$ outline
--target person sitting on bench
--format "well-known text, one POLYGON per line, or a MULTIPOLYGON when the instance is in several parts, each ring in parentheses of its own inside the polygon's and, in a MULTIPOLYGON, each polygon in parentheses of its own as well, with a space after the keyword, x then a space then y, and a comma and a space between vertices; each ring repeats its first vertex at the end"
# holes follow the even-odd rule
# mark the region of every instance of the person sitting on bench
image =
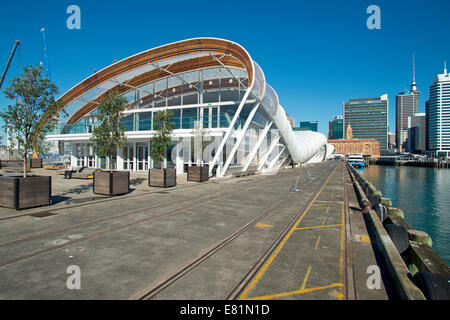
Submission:
POLYGON ((68 162, 68 163, 64 172, 64 179, 69 178, 67 179, 71 179, 72 177, 73 172, 75 172, 76 171, 72 165, 71 166, 71 162, 68 162))

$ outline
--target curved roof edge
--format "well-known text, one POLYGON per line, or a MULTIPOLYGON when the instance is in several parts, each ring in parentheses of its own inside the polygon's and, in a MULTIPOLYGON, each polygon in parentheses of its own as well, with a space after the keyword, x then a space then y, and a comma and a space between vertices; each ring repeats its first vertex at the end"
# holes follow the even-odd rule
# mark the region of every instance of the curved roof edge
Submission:
MULTIPOLYGON (((61 111, 71 102, 75 100, 91 89, 111 79, 131 70, 153 63, 171 58, 178 57, 194 53, 212 53, 223 54, 234 59, 239 61, 246 70, 249 76, 249 89, 253 87, 254 81, 254 63, 248 52, 240 45, 232 41, 218 38, 200 37, 183 40, 160 46, 138 53, 114 63, 104 68, 85 79, 67 91, 57 99, 63 103, 56 113, 61 111)), ((55 113, 51 114, 44 113, 40 121, 38 128, 43 128, 49 120, 55 113)), ((77 119, 92 111, 92 106, 79 111, 77 119)), ((198 69, 197 63, 191 66, 185 66, 189 72, 198 69)), ((235 62, 230 61, 229 64, 236 66, 235 62)), ((217 66, 221 64, 216 61, 217 66)), ((210 58, 214 61, 214 56, 210 58)), ((109 89, 108 92, 113 89, 109 89)))

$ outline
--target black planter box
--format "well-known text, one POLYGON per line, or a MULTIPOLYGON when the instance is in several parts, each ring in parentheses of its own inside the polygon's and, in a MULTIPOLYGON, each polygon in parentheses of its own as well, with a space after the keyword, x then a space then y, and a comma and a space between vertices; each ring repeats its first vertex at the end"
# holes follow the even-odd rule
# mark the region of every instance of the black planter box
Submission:
POLYGON ((130 172, 124 171, 112 171, 114 172, 106 171, 94 171, 93 186, 93 192, 96 194, 100 194, 110 196, 114 196, 129 193, 130 178, 130 172))
POLYGON ((43 168, 43 164, 42 160, 44 159, 40 158, 32 159, 34 158, 28 158, 27 161, 27 168, 43 168))
POLYGON ((202 166, 192 166, 188 167, 187 172, 187 180, 190 181, 202 182, 210 180, 209 179, 209 165, 206 165, 202 166))
POLYGON ((0 176, 0 206, 4 207, 13 208, 17 210, 41 206, 47 206, 51 204, 51 176, 30 176, 26 178, 20 177, 16 177, 0 176))
POLYGON ((176 169, 172 168, 167 168, 165 169, 150 169, 148 175, 148 185, 154 187, 161 187, 165 188, 175 186, 176 184, 176 169))

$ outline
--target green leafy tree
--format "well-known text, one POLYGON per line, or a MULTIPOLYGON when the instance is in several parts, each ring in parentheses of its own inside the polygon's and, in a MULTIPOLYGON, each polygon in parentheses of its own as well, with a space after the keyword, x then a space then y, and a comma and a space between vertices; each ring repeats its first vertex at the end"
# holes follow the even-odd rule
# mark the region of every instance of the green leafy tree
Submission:
POLYGON ((97 106, 98 114, 98 120, 100 121, 100 125, 96 126, 93 130, 91 140, 95 146, 97 155, 109 157, 109 165, 111 172, 113 167, 112 168, 113 157, 116 153, 118 149, 122 149, 126 144, 127 140, 125 136, 125 128, 122 123, 124 116, 122 112, 125 110, 127 102, 126 98, 119 96, 117 92, 113 91, 97 106))
POLYGON ((33 151, 40 153, 45 151, 44 137, 53 130, 58 121, 57 115, 61 107, 61 103, 54 100, 54 95, 58 94, 59 90, 47 77, 42 77, 42 66, 26 65, 23 70, 23 73, 10 81, 10 86, 4 92, 7 98, 15 102, 8 106, 4 112, 0 112, 0 116, 5 122, 4 127, 10 134, 9 138, 12 144, 17 146, 17 151, 24 161, 24 178, 27 178, 27 159, 32 155, 33 151), (49 115, 49 119, 44 123, 40 123, 40 119, 44 114, 49 115))
POLYGON ((154 128, 156 133, 152 140, 151 156, 154 161, 161 163, 161 170, 164 166, 163 163, 167 149, 171 144, 171 134, 174 128, 174 124, 172 121, 173 115, 174 114, 166 109, 155 114, 154 119, 154 128))

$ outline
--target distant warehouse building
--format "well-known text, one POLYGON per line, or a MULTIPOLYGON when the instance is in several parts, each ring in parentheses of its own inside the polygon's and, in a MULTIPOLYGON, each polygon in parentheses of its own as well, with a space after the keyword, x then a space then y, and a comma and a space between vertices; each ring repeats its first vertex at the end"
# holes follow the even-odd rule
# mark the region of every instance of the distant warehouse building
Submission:
POLYGON ((375 139, 329 139, 327 144, 333 145, 335 149, 335 154, 343 154, 347 155, 351 153, 362 153, 366 157, 376 158, 380 157, 380 143, 375 139))
POLYGON ((350 125, 348 125, 346 135, 346 139, 328 139, 328 144, 332 145, 335 150, 335 154, 342 154, 347 155, 353 153, 361 153, 364 157, 378 158, 380 155, 380 143, 375 139, 353 139, 352 128, 350 125))

